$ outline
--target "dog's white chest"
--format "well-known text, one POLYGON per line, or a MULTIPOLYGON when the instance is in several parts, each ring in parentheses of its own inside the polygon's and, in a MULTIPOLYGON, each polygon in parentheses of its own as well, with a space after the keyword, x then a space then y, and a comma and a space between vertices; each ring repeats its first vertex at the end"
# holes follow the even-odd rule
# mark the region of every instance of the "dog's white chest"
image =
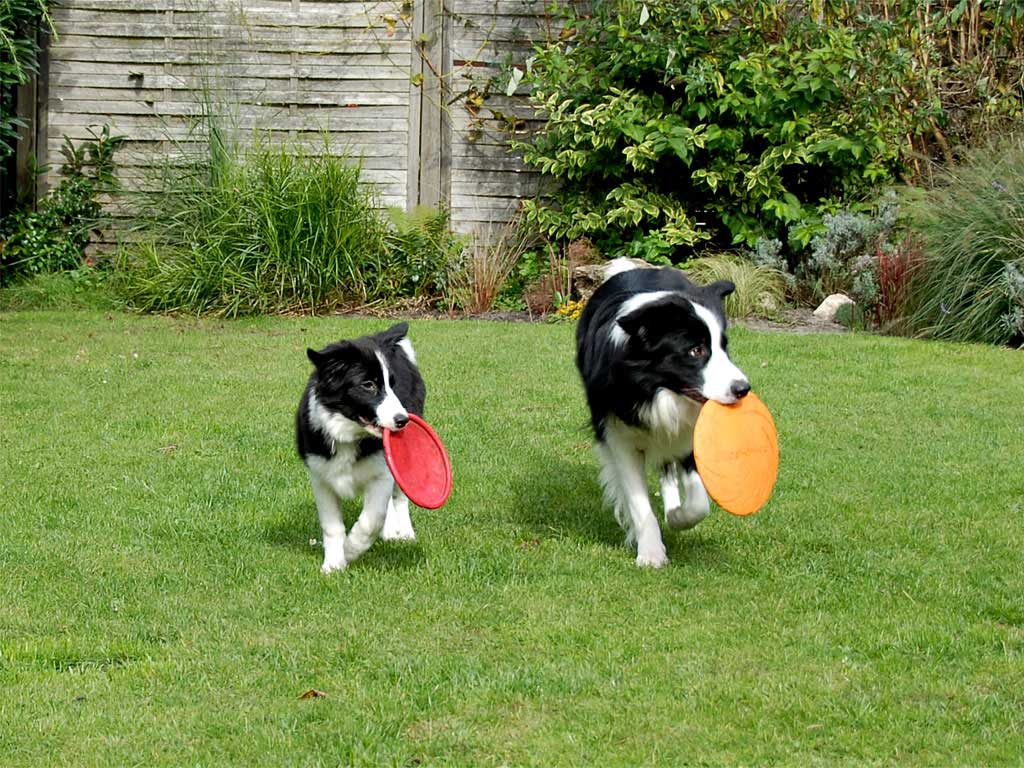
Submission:
POLYGON ((667 390, 660 390, 650 402, 642 407, 638 415, 642 426, 629 426, 614 418, 606 422, 606 428, 616 433, 618 440, 630 445, 645 456, 649 464, 656 466, 668 461, 678 460, 686 456, 692 449, 693 427, 700 410, 700 404, 667 390))
POLYGON ((340 498, 352 498, 361 494, 369 484, 388 472, 382 453, 378 453, 357 460, 356 445, 348 443, 336 443, 334 455, 328 459, 317 456, 309 456, 306 460, 308 469, 331 487, 340 498))

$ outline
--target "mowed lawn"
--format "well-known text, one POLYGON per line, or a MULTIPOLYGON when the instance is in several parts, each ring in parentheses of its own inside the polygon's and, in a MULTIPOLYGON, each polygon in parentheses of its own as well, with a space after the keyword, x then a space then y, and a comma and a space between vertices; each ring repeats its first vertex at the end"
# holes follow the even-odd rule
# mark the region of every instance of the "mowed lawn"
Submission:
POLYGON ((665 535, 671 562, 663 571, 639 570, 601 496, 573 357, 572 325, 413 321, 412 336, 428 386, 427 415, 450 448, 456 488, 443 510, 413 510, 419 539, 413 544, 379 543, 344 573, 322 577, 315 506, 293 444, 293 412, 308 374, 305 348, 385 327, 386 321, 308 318, 221 322, 91 313, 0 313, 0 766, 596 765, 1017 765, 1024 754, 1024 352, 871 337, 733 332, 731 349, 776 417, 783 459, 775 495, 760 514, 743 520, 717 510, 695 531, 665 535))

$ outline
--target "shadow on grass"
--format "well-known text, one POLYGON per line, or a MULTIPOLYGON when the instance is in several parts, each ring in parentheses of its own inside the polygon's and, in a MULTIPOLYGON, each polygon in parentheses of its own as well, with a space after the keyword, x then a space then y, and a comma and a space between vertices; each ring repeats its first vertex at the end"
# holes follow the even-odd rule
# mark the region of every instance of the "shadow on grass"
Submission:
MULTIPOLYGON (((279 517, 267 522, 263 530, 263 536, 270 544, 309 554, 311 558, 322 559, 322 550, 319 543, 321 534, 317 520, 316 508, 311 504, 302 503, 294 506, 279 517)), ((382 571, 413 569, 424 561, 424 554, 418 542, 377 540, 352 566, 382 571)), ((354 518, 347 522, 350 526, 354 518)))
POLYGON ((524 533, 542 538, 577 539, 609 545, 621 545, 622 533, 610 509, 605 507, 595 471, 582 465, 555 456, 543 456, 543 469, 533 473, 520 473, 508 479, 512 490, 511 511, 516 521, 524 527, 524 533))
POLYGON ((296 504, 273 519, 267 521, 263 530, 263 537, 270 543, 276 546, 288 547, 300 551, 309 551, 314 548, 310 545, 310 540, 314 539, 319 540, 321 534, 317 521, 316 507, 311 503, 296 504))
MULTIPOLYGON (((635 551, 627 550, 624 544, 625 536, 610 506, 605 502, 598 478, 599 469, 596 462, 591 466, 547 455, 543 473, 519 475, 511 480, 515 495, 510 509, 515 518, 523 527, 526 535, 538 538, 576 540, 606 546, 625 556, 635 557, 635 551)), ((705 525, 686 532, 671 530, 664 523, 660 498, 652 495, 651 500, 670 559, 698 567, 714 568, 727 567, 726 551, 714 537, 707 535, 705 525)), ((716 509, 711 514, 725 514, 716 509)))

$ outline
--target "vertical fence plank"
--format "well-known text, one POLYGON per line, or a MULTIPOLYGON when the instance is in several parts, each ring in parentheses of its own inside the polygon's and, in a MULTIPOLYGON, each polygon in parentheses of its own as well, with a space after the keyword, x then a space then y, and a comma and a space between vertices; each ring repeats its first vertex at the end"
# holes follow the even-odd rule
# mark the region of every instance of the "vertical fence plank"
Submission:
POLYGON ((411 25, 411 39, 412 53, 410 63, 409 108, 409 135, 407 189, 407 207, 411 208, 420 202, 421 134, 423 111, 424 82, 427 70, 421 50, 421 42, 424 38, 425 28, 425 10, 426 0, 415 0, 411 25))
MULTIPOLYGON (((197 118, 213 99, 232 100, 240 137, 261 129, 279 141, 291 136, 311 147, 328 145, 330 152, 348 152, 361 160, 365 180, 376 185, 383 205, 450 206, 455 229, 471 229, 474 221, 505 220, 536 175, 507 152, 507 134, 493 128, 500 120, 489 119, 479 142, 480 126, 468 118, 464 92, 469 83, 498 74, 511 56, 523 62, 530 46, 524 36, 536 31, 543 0, 147 0, 64 0, 52 10, 57 33, 43 66, 49 74, 35 97, 43 106, 37 125, 39 163, 51 163, 51 172, 39 180, 41 188, 55 181, 63 135, 76 142, 89 138, 88 127, 108 124, 112 132, 127 138, 117 156, 118 173, 126 190, 145 189, 171 152, 202 140, 194 130, 197 118)), ((497 93, 491 102, 496 113, 517 114, 527 109, 520 96, 497 93)), ((115 216, 126 213, 115 198, 110 207, 115 216)))
POLYGON ((417 204, 431 206, 446 205, 450 195, 450 125, 447 116, 448 73, 450 69, 449 39, 444 0, 423 0, 423 29, 420 37, 414 41, 414 48, 420 51, 423 75, 420 98, 420 110, 418 166, 419 184, 417 204))

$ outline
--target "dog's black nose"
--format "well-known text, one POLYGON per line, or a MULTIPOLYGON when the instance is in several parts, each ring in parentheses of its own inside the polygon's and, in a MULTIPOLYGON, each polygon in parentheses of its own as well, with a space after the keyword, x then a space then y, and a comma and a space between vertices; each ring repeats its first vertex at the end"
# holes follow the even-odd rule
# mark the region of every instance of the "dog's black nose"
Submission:
POLYGON ((395 429, 399 430, 403 428, 407 425, 409 421, 409 417, 406 415, 397 415, 394 417, 395 429))
POLYGON ((737 380, 731 384, 730 391, 737 399, 741 399, 749 393, 751 389, 749 382, 745 380, 737 380))

